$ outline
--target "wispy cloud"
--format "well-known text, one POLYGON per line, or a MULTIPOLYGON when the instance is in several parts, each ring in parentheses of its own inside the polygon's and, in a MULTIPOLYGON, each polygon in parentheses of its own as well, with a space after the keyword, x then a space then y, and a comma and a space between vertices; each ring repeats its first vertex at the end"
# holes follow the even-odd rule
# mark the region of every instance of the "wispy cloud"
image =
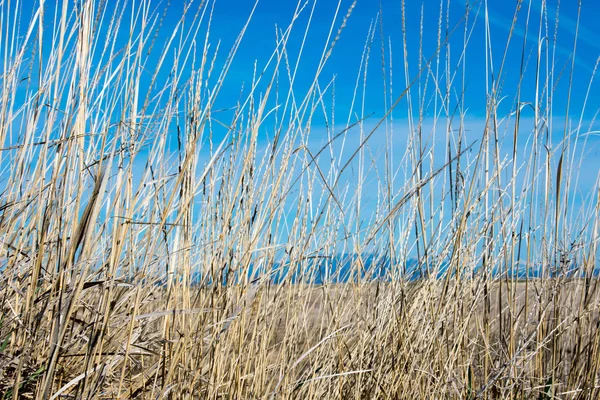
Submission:
MULTIPOLYGON (((488 5, 488 18, 492 26, 500 28, 506 32, 510 32, 512 21, 512 14, 510 17, 499 12, 488 5)), ((587 28, 580 22, 579 29, 579 33, 578 38, 587 44, 596 48, 600 48, 600 36, 587 28)), ((574 34, 577 24, 577 22, 563 13, 560 13, 559 26, 574 34)), ((576 55, 575 60, 577 66, 589 72, 593 72, 593 65, 576 55)), ((560 43, 556 43, 556 49, 558 53, 564 56, 571 57, 574 50, 560 43)), ((521 26, 516 26, 513 30, 513 35, 522 39, 525 37, 525 31, 521 26)), ((556 6, 547 5, 547 12, 551 19, 556 15, 556 6)), ((541 13, 541 4, 533 0, 532 5, 533 12, 541 13)), ((477 14, 478 19, 483 20, 486 15, 482 12, 477 14)), ((464 6, 467 2, 464 0, 457 0, 464 6)))
MULTIPOLYGON (((600 35, 589 29, 581 22, 579 24, 578 40, 582 41, 588 45, 597 49, 600 49, 600 35)), ((574 19, 568 16, 562 11, 559 15, 559 22, 561 27, 574 34, 577 29, 577 21, 574 19)), ((555 16, 557 11, 557 6, 546 2, 546 8, 549 16, 555 16)), ((537 1, 532 2, 532 8, 539 13, 541 10, 541 4, 537 1)))

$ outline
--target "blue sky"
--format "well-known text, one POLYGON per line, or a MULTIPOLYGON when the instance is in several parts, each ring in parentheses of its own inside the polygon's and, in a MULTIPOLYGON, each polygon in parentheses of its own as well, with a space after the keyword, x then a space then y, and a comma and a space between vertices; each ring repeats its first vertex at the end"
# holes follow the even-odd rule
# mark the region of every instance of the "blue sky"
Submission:
MULTIPOLYGON (((406 1, 406 32, 409 81, 418 75, 420 61, 434 60, 412 89, 410 97, 415 107, 411 116, 417 119, 420 100, 424 103, 423 124, 426 151, 436 148, 435 156, 425 157, 433 169, 445 164, 445 116, 435 89, 437 83, 444 92, 447 64, 452 80, 449 107, 455 129, 460 111, 464 113, 467 143, 480 139, 485 129, 487 86, 491 84, 490 63, 502 89, 498 97, 501 122, 500 149, 504 161, 509 157, 512 146, 511 116, 516 107, 515 93, 521 83, 522 120, 518 138, 518 163, 524 163, 531 154, 534 113, 529 105, 535 101, 536 59, 540 34, 543 38, 541 71, 545 72, 553 66, 546 64, 547 56, 554 64, 552 125, 549 132, 555 150, 564 136, 565 124, 573 153, 569 160, 572 209, 575 215, 585 203, 587 215, 595 201, 593 189, 598 179, 600 160, 600 129, 594 120, 600 106, 600 87, 596 79, 590 87, 590 81, 600 53, 600 3, 592 0, 582 0, 580 15, 577 1, 563 0, 560 4, 557 37, 554 41, 557 1, 547 1, 548 19, 540 24, 541 0, 522 2, 508 50, 506 45, 515 11, 516 1, 489 0, 486 4, 492 54, 486 54, 486 9, 484 2, 447 1, 406 1), (437 59, 436 54, 440 14, 442 18, 442 41, 452 31, 437 59), (579 30, 573 69, 572 65, 576 26, 579 30), (467 48, 463 55, 464 27, 469 35, 467 48), (525 75, 520 80, 520 66, 523 58, 525 75), (501 76, 499 70, 506 50, 506 59, 501 76), (421 45, 424 59, 418 60, 421 45), (468 6, 470 10, 465 21, 465 10, 468 6)), ((364 131, 369 132, 386 112, 385 101, 389 104, 406 88, 403 46, 401 0, 358 0, 328 63, 318 78, 322 89, 335 78, 335 134, 362 115, 362 83, 365 78, 364 115, 372 115, 364 124, 364 131), (374 29, 368 67, 365 74, 362 59, 370 30, 374 29), (359 87, 357 102, 352 103, 357 80, 359 87), (393 81, 393 93, 385 98, 384 81, 388 92, 393 81)), ((255 11, 213 109, 229 108, 248 96, 255 66, 261 72, 276 47, 276 28, 286 29, 298 4, 294 1, 262 0, 258 1, 216 0, 209 38, 211 53, 219 46, 214 71, 220 71, 237 36, 255 5, 255 11)), ((297 61, 306 25, 310 24, 293 89, 295 96, 301 100, 312 83, 332 25, 334 37, 353 1, 309 0, 296 23, 286 49, 293 65, 297 61)), ((157 93, 162 82, 167 82, 175 51, 171 47, 155 88, 148 88, 154 65, 176 26, 181 23, 183 3, 175 0, 152 2, 106 2, 106 17, 95 37, 100 49, 112 14, 122 16, 124 21, 116 47, 125 48, 129 36, 128 27, 133 7, 137 12, 145 7, 151 14, 150 20, 164 18, 141 78, 141 95, 157 93)), ((393 112, 393 143, 389 149, 383 130, 370 140, 368 150, 374 161, 367 164, 362 204, 366 224, 373 221, 373 211, 381 196, 377 186, 385 152, 394 152, 395 194, 400 195, 412 172, 403 158, 410 135, 407 97, 400 102, 393 112)), ((331 133, 320 110, 312 121, 310 145, 319 148, 331 133)), ((47 0, 47 7, 44 57, 50 57, 55 1, 47 0)), ((166 150, 175 162, 163 164, 173 172, 177 167, 177 136, 173 124, 166 129, 170 141, 166 150)), ((23 11, 19 39, 23 41, 36 1, 26 0, 20 3, 23 11)), ((337 154, 342 164, 359 144, 357 129, 348 132, 345 152, 337 154)), ((263 124, 259 133, 259 145, 264 149, 273 134, 274 126, 272 118, 263 124)), ((36 68, 25 70, 30 64, 25 62, 20 76, 25 77, 18 88, 24 92, 27 84, 36 84, 36 68)), ((354 164, 338 189, 337 196, 356 183, 356 169, 354 164)), ((441 173, 429 195, 439 202, 441 189, 447 192, 448 185, 441 173)), ((198 31, 196 56, 200 58, 207 26, 204 22, 198 31)), ((147 149, 135 161, 134 171, 139 174, 145 169, 147 149)), ((329 124, 333 112, 330 90, 324 102, 329 124)), ((281 104, 285 99, 272 96, 267 105, 269 109, 281 104)), ((326 173, 331 160, 323 155, 318 164, 326 173)), ((231 117, 231 111, 212 115, 226 123, 231 117)), ((189 70, 179 82, 181 93, 185 93, 189 70)), ((203 147, 198 169, 211 156, 203 147)), ((281 97, 288 91, 283 76, 280 80, 281 97)), ((256 90, 256 97, 266 89, 266 79, 256 90)), ((399 225, 411 223, 405 215, 400 215, 399 225)), ((552 175, 556 170, 558 155, 554 152, 552 175)), ((7 158, 3 158, 2 172, 8 171, 7 158)), ((25 99, 17 93, 17 109, 25 99)), ((27 45, 34 54, 34 39, 27 45)), ((519 178, 526 178, 524 167, 519 173, 519 178)), ((209 86, 216 83, 216 73, 209 82, 209 86)), ((137 34, 140 28, 137 22, 132 36, 137 34)), ((184 23, 189 25, 191 10, 184 23)), ((102 61, 93 67, 103 69, 102 61)), ((73 32, 71 45, 77 41, 73 32)), ((0 190, 7 181, 1 179, 0 190)), ((467 163, 475 158, 467 155, 467 163)), ((511 178, 505 175, 504 184, 511 178)), ((290 194, 290 202, 297 200, 290 194)), ((124 89, 111 87, 118 92, 124 89)))
MULTIPOLYGON (((533 103, 535 95, 535 76, 538 36, 547 37, 541 58, 554 55, 555 81, 552 112, 554 119, 553 136, 555 145, 562 139, 566 112, 577 19, 580 18, 572 83, 569 115, 572 130, 581 120, 584 127, 578 132, 585 134, 600 105, 600 88, 596 80, 592 85, 584 109, 584 103, 594 68, 600 53, 600 30, 596 29, 600 16, 600 2, 583 1, 579 10, 577 1, 561 1, 558 17, 558 30, 555 38, 557 1, 547 1, 548 16, 540 31, 541 0, 529 2, 524 1, 518 14, 501 77, 502 85, 500 112, 504 117, 514 111, 522 55, 525 63, 521 101, 533 103)), ((382 31, 385 50, 386 79, 389 86, 389 66, 392 59, 394 99, 406 86, 404 80, 401 1, 358 1, 327 66, 322 72, 320 81, 323 85, 336 76, 336 121, 345 122, 350 112, 361 114, 357 105, 351 112, 350 104, 370 26, 376 23, 381 11, 383 28, 376 26, 368 69, 365 113, 372 113, 371 126, 384 114, 381 51, 382 31)), ((224 106, 233 98, 238 98, 240 84, 251 80, 253 62, 263 66, 275 46, 275 26, 286 28, 297 4, 293 1, 258 1, 255 13, 220 98, 224 106)), ((423 57, 428 60, 436 52, 438 20, 441 12, 444 20, 449 15, 448 30, 455 29, 449 40, 451 69, 457 68, 463 47, 465 0, 451 1, 406 1, 406 20, 409 70, 411 79, 417 74, 421 19, 423 28, 423 57)), ((467 28, 471 34, 467 45, 464 108, 468 127, 477 138, 484 123, 486 100, 486 80, 491 83, 490 74, 486 75, 485 2, 474 2, 468 17, 467 28)), ((311 84, 338 3, 334 1, 318 1, 315 7, 294 90, 300 93, 311 84)), ((516 1, 487 1, 494 73, 497 80, 516 7, 516 1)), ((211 38, 222 39, 225 50, 231 44, 254 4, 250 1, 216 1, 211 38)), ((596 183, 599 159, 597 134, 593 133, 587 138, 581 181, 584 193, 596 183)), ((298 28, 288 47, 291 58, 296 53, 313 3, 309 2, 297 24, 298 28)), ((533 110, 526 106, 522 113, 524 132, 532 129, 533 110)), ((400 125, 407 116, 406 102, 402 101, 394 111, 394 118, 400 125)), ((334 33, 352 2, 341 1, 334 33)), ((463 86, 459 72, 451 85, 458 91, 463 86)), ((520 148, 525 148, 532 138, 525 133, 520 139, 520 148)), ((397 129, 399 150, 405 146, 403 131, 397 129)), ((426 109, 425 118, 433 118, 433 106, 426 109)), ((443 50, 440 61, 442 71, 447 54, 443 50)), ((459 101, 455 96, 450 102, 454 107, 459 101)), ((429 94, 431 102, 432 83, 429 79, 429 94)), ((419 96, 413 90, 413 102, 419 96)))
MULTIPOLYGON (((361 65, 361 58, 370 26, 376 25, 367 77, 367 102, 365 111, 379 118, 384 114, 381 46, 385 46, 386 79, 389 86, 389 67, 392 60, 394 95, 398 95, 406 86, 404 81, 401 0, 359 0, 326 67, 321 74, 320 81, 323 86, 335 76, 336 104, 337 114, 341 116, 355 111, 350 109, 350 101, 361 65), (380 11, 382 27, 377 24, 380 11)), ((448 39, 451 69, 460 66, 466 7, 471 7, 467 23, 468 30, 472 30, 466 52, 465 107, 471 117, 485 116, 486 59, 484 2, 463 0, 439 1, 406 1, 406 23, 410 77, 414 77, 417 72, 421 19, 423 28, 423 58, 428 59, 435 54, 438 22, 441 12, 444 20, 442 30, 455 31, 448 39), (450 21, 446 29, 446 15, 450 21)), ((229 107, 240 97, 240 86, 244 83, 247 95, 255 61, 260 70, 272 54, 276 43, 276 26, 283 30, 288 26, 298 2, 273 0, 216 0, 214 4, 214 13, 209 40, 213 50, 220 41, 220 48, 216 68, 221 65, 252 10, 256 6, 254 14, 218 100, 219 105, 229 107)), ((338 14, 334 23, 334 36, 352 1, 319 0, 315 5, 312 0, 299 2, 305 4, 288 45, 289 56, 294 62, 313 4, 315 11, 312 15, 307 39, 299 66, 295 89, 299 93, 308 88, 314 77, 336 10, 338 14)), ((541 0, 523 1, 507 55, 507 62, 502 73, 503 93, 511 99, 502 103, 500 110, 508 112, 514 109, 513 98, 517 88, 526 21, 530 13, 524 56, 527 67, 524 80, 522 101, 531 101, 541 5, 541 0)), ((600 17, 600 3, 590 0, 582 0, 572 88, 571 116, 578 117, 594 66, 600 53, 600 30, 596 28, 600 17)), ((578 16, 578 1, 568 0, 560 3, 555 61, 557 74, 563 71, 555 91, 554 114, 564 117, 569 86, 570 65, 578 16)), ((487 1, 491 37, 494 72, 498 73, 517 1, 487 1)), ((153 55, 157 57, 172 31, 179 22, 184 8, 184 1, 150 1, 148 9, 158 17, 165 15, 153 47, 153 55)), ((548 16, 547 25, 548 47, 545 51, 552 51, 557 1, 551 0, 547 2, 548 16)), ((126 22, 130 15, 133 3, 138 10, 139 3, 108 1, 106 5, 109 17, 117 3, 126 22)), ((600 90, 592 90, 583 119, 592 118, 600 102, 600 90)), ((28 20, 37 1, 27 0, 23 4, 23 22, 28 20)), ((406 103, 402 102, 395 111, 395 118, 406 116, 406 103)), ((459 73, 451 85, 459 91, 463 84, 459 73)), ((198 42, 203 43, 206 24, 198 32, 198 42)), ((51 26, 53 15, 46 15, 47 28, 51 26)), ((26 23, 21 23, 21 36, 26 33, 26 23)), ((190 9, 187 19, 195 12, 195 2, 190 9)), ((446 52, 442 51, 440 61, 443 67, 446 52)), ((127 34, 123 31, 122 44, 126 44, 127 34)), ((163 79, 167 78, 167 68, 163 68, 163 79)), ((47 33, 44 38, 49 41, 51 36, 47 33)))
MULTIPOLYGON (((469 2, 470 11, 465 21, 466 0, 446 1, 406 1, 406 30, 409 77, 417 76, 422 32, 423 62, 436 54, 439 19, 442 15, 442 41, 448 32, 453 31, 438 60, 434 59, 430 71, 426 71, 411 93, 412 102, 419 102, 419 93, 426 86, 424 124, 429 128, 440 109, 433 106, 435 96, 433 74, 439 70, 438 84, 446 85, 444 73, 449 48, 449 70, 454 74, 450 106, 452 112, 464 111, 466 128, 473 138, 479 138, 483 129, 486 107, 486 82, 490 84, 490 73, 486 72, 485 5, 483 1, 469 2), (466 24, 469 40, 463 60, 463 37, 466 24), (464 103, 458 98, 465 87, 464 103), (461 73, 466 64, 464 83, 461 73)), ((406 88, 403 60, 402 14, 400 0, 358 0, 326 67, 318 78, 322 88, 335 77, 335 97, 336 131, 343 129, 347 121, 354 121, 361 113, 360 95, 353 109, 351 102, 357 80, 366 78, 364 113, 373 115, 364 125, 371 128, 385 113, 383 84, 393 82, 393 99, 406 88), (361 59, 370 28, 374 30, 367 73, 363 74, 361 59)), ((542 22, 543 57, 554 55, 555 81, 553 96, 553 144, 559 143, 563 135, 571 75, 571 61, 578 18, 580 19, 569 110, 570 130, 582 135, 578 150, 586 153, 581 182, 584 193, 596 183, 600 161, 596 125, 590 125, 600 105, 600 92, 597 81, 591 86, 584 110, 584 104, 593 70, 600 53, 600 30, 596 29, 600 16, 600 5, 597 1, 583 0, 580 15, 577 1, 564 1, 560 3, 557 37, 554 41, 557 1, 547 1, 548 19, 542 22), (587 140, 585 149, 581 148, 584 136, 587 140), (580 121, 584 127, 575 130, 580 121)), ((286 29, 298 5, 296 1, 261 0, 257 2, 237 0, 216 0, 209 39, 212 52, 220 42, 214 70, 219 70, 236 38, 254 7, 255 11, 215 105, 215 109, 231 107, 248 94, 255 63, 260 72, 276 47, 276 28, 286 29), (245 90, 240 98, 242 84, 245 90)), ((352 1, 321 0, 301 2, 305 7, 298 19, 287 48, 292 64, 296 61, 306 25, 310 23, 294 87, 295 95, 301 98, 312 83, 332 24, 334 37, 352 1)), ((522 2, 501 77, 500 114, 507 115, 514 111, 522 55, 525 63, 521 103, 534 102, 536 60, 540 22, 541 0, 522 2)), ((493 69, 497 80, 516 5, 516 1, 487 1, 493 69)), ((164 17, 149 59, 156 60, 174 28, 180 23, 184 3, 177 1, 166 2, 150 1, 147 9, 158 18, 164 17)), ((406 124, 408 114, 406 98, 394 110, 394 142, 399 154, 405 148, 408 135, 406 124)), ((117 7, 125 22, 131 18, 132 3, 140 11, 141 2, 116 3, 106 2, 107 20, 117 7)), ((523 134, 519 138, 521 149, 530 141, 533 113, 526 105, 523 109, 523 134)), ((319 143, 325 139, 325 120, 317 113, 312 126, 312 139, 319 143)), ((198 32, 196 56, 200 56, 206 28, 205 22, 198 32)), ((33 1, 22 2, 24 22, 30 18, 33 1)), ((378 134, 371 142, 376 155, 384 143, 378 134)), ((260 139, 265 141, 272 136, 272 129, 266 123, 260 139)), ((168 81, 169 61, 159 75, 159 81, 168 81)), ((52 29, 54 13, 46 16, 46 28, 52 29)), ((123 29, 118 45, 125 46, 128 35, 123 29)), ((148 84, 152 73, 150 67, 141 78, 148 84)), ((432 139, 428 146, 444 137, 442 133, 432 139)), ((197 4, 195 2, 187 16, 188 22, 197 4)), ((26 32, 26 24, 21 24, 21 38, 26 32)), ((274 95, 267 106, 276 107, 274 95)), ((281 79, 281 90, 285 93, 285 80, 281 79)), ((332 112, 331 104, 326 100, 328 114, 332 112)), ((51 34, 45 33, 45 41, 51 41, 51 34)), ((47 1, 48 10, 55 3, 47 1)), ((101 40, 102 28, 96 37, 101 40)), ((166 59, 174 57, 171 50, 166 59)), ((221 119, 228 120, 226 112, 221 119)), ((550 66, 543 64, 542 71, 550 66)), ((264 84, 256 92, 264 90, 264 84)))
MULTIPOLYGON (((341 99, 348 98, 352 92, 369 28, 382 10, 383 31, 388 67, 390 58, 388 46, 390 41, 395 73, 395 88, 397 93, 404 89, 402 59, 401 1, 397 0, 358 1, 347 25, 322 76, 324 82, 336 75, 339 108, 349 107, 341 99)), ((229 76, 226 98, 239 94, 239 84, 250 81, 252 74, 252 63, 255 59, 259 66, 265 63, 275 47, 275 26, 286 28, 298 3, 294 1, 260 0, 257 5, 255 13, 229 76)), ((430 58, 436 50, 438 20, 441 6, 444 17, 448 11, 450 18, 449 29, 457 27, 449 42, 452 50, 451 63, 456 64, 462 48, 465 8, 465 0, 456 0, 449 2, 427 1, 406 1, 406 20, 409 64, 413 75, 417 70, 421 13, 423 9, 423 57, 430 58)), ((600 3, 588 0, 582 2, 576 56, 576 72, 573 82, 573 109, 580 110, 593 68, 600 53, 600 32, 596 27, 600 14, 600 3)), ((485 111, 485 61, 484 10, 481 2, 475 2, 469 16, 468 27, 475 25, 467 51, 467 105, 472 115, 483 115, 485 111)), ((316 4, 297 82, 299 88, 308 85, 313 78, 338 1, 326 0, 316 4)), ((228 50, 254 5, 253 1, 216 1, 211 36, 213 41, 222 40, 222 48, 228 50)), ((577 1, 563 1, 560 5, 559 21, 556 48, 556 65, 559 72, 566 63, 565 75, 557 88, 557 97, 566 98, 570 59, 574 44, 574 36, 578 15, 577 1)), ((516 1, 488 1, 488 8, 494 64, 497 74, 516 7, 516 1)), ((506 95, 515 93, 529 4, 526 0, 522 5, 513 35, 504 72, 506 95)), ((381 39, 379 25, 376 30, 369 69, 370 111, 380 115, 383 107, 381 103, 381 39)), ((531 13, 525 55, 530 73, 534 72, 541 0, 533 0, 531 4, 531 13)), ((309 2, 298 22, 298 27, 289 47, 290 55, 297 49, 313 2, 309 2)), ((557 2, 548 1, 548 34, 553 37, 557 2)), ((342 0, 335 29, 337 29, 351 2, 342 0)), ((168 14, 179 15, 182 10, 173 4, 168 14)), ((589 102, 598 105, 599 94, 596 90, 589 102)))

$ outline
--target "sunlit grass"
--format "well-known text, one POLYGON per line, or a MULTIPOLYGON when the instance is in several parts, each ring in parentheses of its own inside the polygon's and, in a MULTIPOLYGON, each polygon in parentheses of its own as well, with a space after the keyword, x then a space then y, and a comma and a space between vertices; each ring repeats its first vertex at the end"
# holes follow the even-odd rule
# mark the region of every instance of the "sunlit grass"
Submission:
MULTIPOLYGON (((492 42, 485 3, 474 2, 458 20, 443 12, 444 2, 433 9, 440 14, 435 47, 409 53, 405 12, 393 28, 403 30, 402 54, 390 54, 392 47, 379 35, 385 15, 378 14, 356 51, 362 61, 354 82, 343 82, 321 75, 350 23, 355 4, 341 5, 334 16, 312 80, 303 90, 294 89, 303 54, 287 52, 291 38, 306 51, 315 51, 305 39, 310 18, 281 21, 271 59, 247 62, 255 77, 226 106, 219 95, 232 79, 231 68, 253 13, 231 48, 223 49, 209 34, 213 21, 212 2, 188 7, 171 32, 164 29, 164 10, 148 0, 126 6, 84 1, 74 7, 43 3, 30 16, 14 3, 0 1, 0 157, 1 181, 0 390, 5 398, 458 398, 597 398, 600 394, 600 300, 596 281, 600 201, 598 185, 582 195, 577 183, 595 124, 595 105, 588 102, 596 69, 590 75, 588 93, 568 93, 566 117, 554 109, 554 92, 559 82, 570 88, 577 65, 555 66, 554 15, 536 15, 522 3, 505 43, 492 42), (486 75, 485 118, 471 119, 465 100, 469 60, 466 55, 472 35, 486 35, 486 75), (368 66, 379 69, 384 110, 378 117, 368 111, 368 66), (527 13, 525 31, 538 40, 539 49, 529 57, 530 45, 513 38, 518 13, 527 13), (352 277, 340 283, 334 263, 342 254, 351 255, 344 270, 352 277), (499 57, 496 49, 523 48, 522 60, 499 57), (335 98, 339 85, 356 85, 352 99, 335 98), (507 68, 519 76, 519 85, 502 87, 507 68), (569 108, 573 97, 584 100, 584 110, 569 108), (335 115, 335 105, 351 107, 350 115, 335 115), (375 267, 385 269, 386 275, 370 275, 375 267), (555 131, 563 133, 562 140, 552 142, 555 131)), ((312 3, 298 6, 295 16, 313 16, 312 3)))

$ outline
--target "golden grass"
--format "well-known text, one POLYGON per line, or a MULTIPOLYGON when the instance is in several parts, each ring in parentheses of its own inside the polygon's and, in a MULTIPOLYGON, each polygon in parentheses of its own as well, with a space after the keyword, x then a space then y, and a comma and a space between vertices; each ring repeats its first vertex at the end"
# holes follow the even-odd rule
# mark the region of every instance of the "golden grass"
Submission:
POLYGON ((600 300, 597 277, 600 198, 598 184, 579 201, 576 184, 595 120, 586 109, 596 70, 589 77, 588 93, 571 93, 576 65, 573 54, 569 79, 561 81, 552 30, 560 23, 543 8, 538 16, 527 10, 524 29, 537 30, 533 76, 525 61, 531 42, 516 43, 512 35, 525 7, 517 7, 508 39, 501 60, 486 59, 486 120, 467 141, 466 52, 472 34, 485 34, 488 56, 493 55, 486 2, 472 2, 455 21, 440 2, 436 48, 423 49, 422 33, 407 32, 404 0, 401 4, 402 65, 392 81, 391 47, 381 38, 381 54, 374 54, 385 15, 379 14, 367 34, 348 122, 335 122, 336 85, 350 85, 321 75, 351 19, 356 2, 338 7, 317 57, 314 80, 304 92, 295 88, 297 69, 306 68, 301 55, 287 51, 290 39, 316 50, 304 41, 317 8, 300 2, 288 25, 281 25, 271 59, 257 61, 252 81, 225 110, 216 105, 257 5, 230 50, 222 51, 210 35, 213 18, 211 1, 188 6, 175 18, 151 1, 115 5, 87 0, 76 5, 39 3, 29 18, 17 4, 0 0, 0 163, 2 182, 0 201, 0 392, 3 398, 262 398, 319 398, 594 399, 600 396, 600 300), (273 268, 302 269, 304 278, 314 273, 315 260, 329 260, 342 253, 355 254, 349 269, 359 275, 369 267, 392 260, 389 276, 380 281, 364 278, 342 284, 309 285, 286 277, 273 285, 273 268), (366 72, 370 60, 381 59, 383 116, 369 123, 366 72), (568 85, 563 141, 552 144, 551 136, 562 119, 552 114, 556 86, 568 85), (413 256, 428 276, 412 282, 403 272, 413 256), (519 72, 519 86, 505 89, 502 83, 508 68, 519 72), (508 271, 539 271, 539 278, 516 279, 508 271), (524 104, 534 109, 531 127, 523 128, 524 104), (572 94, 584 96, 583 110, 569 109, 572 94), (397 154, 398 130, 408 132, 403 154, 397 154), (523 50, 520 65, 507 55, 513 46, 523 50), (410 36, 420 39, 418 53, 408 53, 410 36), (408 118, 398 121, 392 112, 405 105, 408 118), (500 100, 513 102, 507 115, 499 114, 500 100), (325 133, 310 133, 324 120, 325 133), (175 21, 164 33, 164 20, 175 21), (531 139, 523 150, 523 134, 531 139), (377 154, 375 140, 384 141, 377 154))
MULTIPOLYGON (((484 395, 493 398, 544 396, 552 388, 560 398, 577 382, 597 376, 600 296, 596 281, 559 281, 531 280, 526 301, 525 283, 491 283, 486 294, 480 282, 451 283, 445 302, 440 281, 420 281, 407 284, 382 284, 314 286, 310 285, 262 286, 253 291, 231 286, 218 295, 213 289, 195 289, 193 306, 187 309, 167 308, 161 290, 127 287, 115 291, 115 304, 102 335, 104 343, 94 356, 102 360, 104 370, 100 375, 87 365, 90 323, 101 316, 95 304, 107 288, 99 285, 83 292, 79 309, 74 312, 57 371, 57 384, 63 391, 74 391, 85 378, 97 397, 152 397, 165 390, 176 391, 179 396, 250 398, 270 396, 299 398, 330 396, 333 392, 344 398, 404 397, 407 393, 419 397, 480 397, 484 395), (551 385, 547 381, 552 357, 559 357, 551 385), (137 312, 133 319, 122 308, 133 308, 137 296, 137 312), (125 369, 113 367, 122 363, 126 353, 128 360, 125 369), (74 373, 88 369, 88 376, 74 373)), ((5 383, 13 380, 20 359, 24 372, 33 375, 42 358, 35 352, 10 361, 3 357, 5 383)), ((576 396, 594 398, 599 389, 581 387, 576 396)), ((43 344, 49 332, 39 328, 33 340, 43 344)), ((36 390, 36 378, 22 386, 23 394, 36 390)), ((184 300, 175 298, 171 302, 178 304, 184 300)))

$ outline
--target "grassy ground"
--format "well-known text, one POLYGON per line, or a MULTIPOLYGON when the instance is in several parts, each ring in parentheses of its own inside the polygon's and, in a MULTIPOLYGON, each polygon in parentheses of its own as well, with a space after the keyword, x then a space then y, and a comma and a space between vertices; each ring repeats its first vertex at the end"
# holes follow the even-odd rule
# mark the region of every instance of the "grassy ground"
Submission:
MULTIPOLYGON (((533 280, 529 282, 451 282, 444 296, 440 281, 322 286, 303 285, 222 288, 222 294, 211 289, 193 290, 193 307, 184 309, 167 307, 159 292, 135 288, 116 289, 114 304, 104 332, 104 342, 94 357, 121 362, 122 368, 105 366, 101 374, 86 365, 90 344, 86 332, 99 316, 94 303, 105 289, 100 285, 84 291, 81 307, 73 313, 71 330, 67 336, 65 349, 58 360, 57 385, 74 391, 83 380, 98 397, 113 398, 118 395, 152 397, 165 390, 176 390, 179 396, 254 398, 269 395, 298 398, 331 396, 369 398, 398 398, 410 394, 424 399, 430 396, 465 398, 488 397, 492 398, 525 397, 593 398, 597 397, 599 325, 600 296, 597 282, 533 280), (123 309, 131 309, 133 302, 137 311, 133 321, 123 309), (87 368, 89 376, 74 374, 87 368)), ((24 372, 22 395, 32 394, 39 383, 35 373, 42 366, 36 354, 44 354, 45 330, 38 328, 32 352, 11 360, 3 358, 4 382, 14 382, 18 362, 24 372)))

